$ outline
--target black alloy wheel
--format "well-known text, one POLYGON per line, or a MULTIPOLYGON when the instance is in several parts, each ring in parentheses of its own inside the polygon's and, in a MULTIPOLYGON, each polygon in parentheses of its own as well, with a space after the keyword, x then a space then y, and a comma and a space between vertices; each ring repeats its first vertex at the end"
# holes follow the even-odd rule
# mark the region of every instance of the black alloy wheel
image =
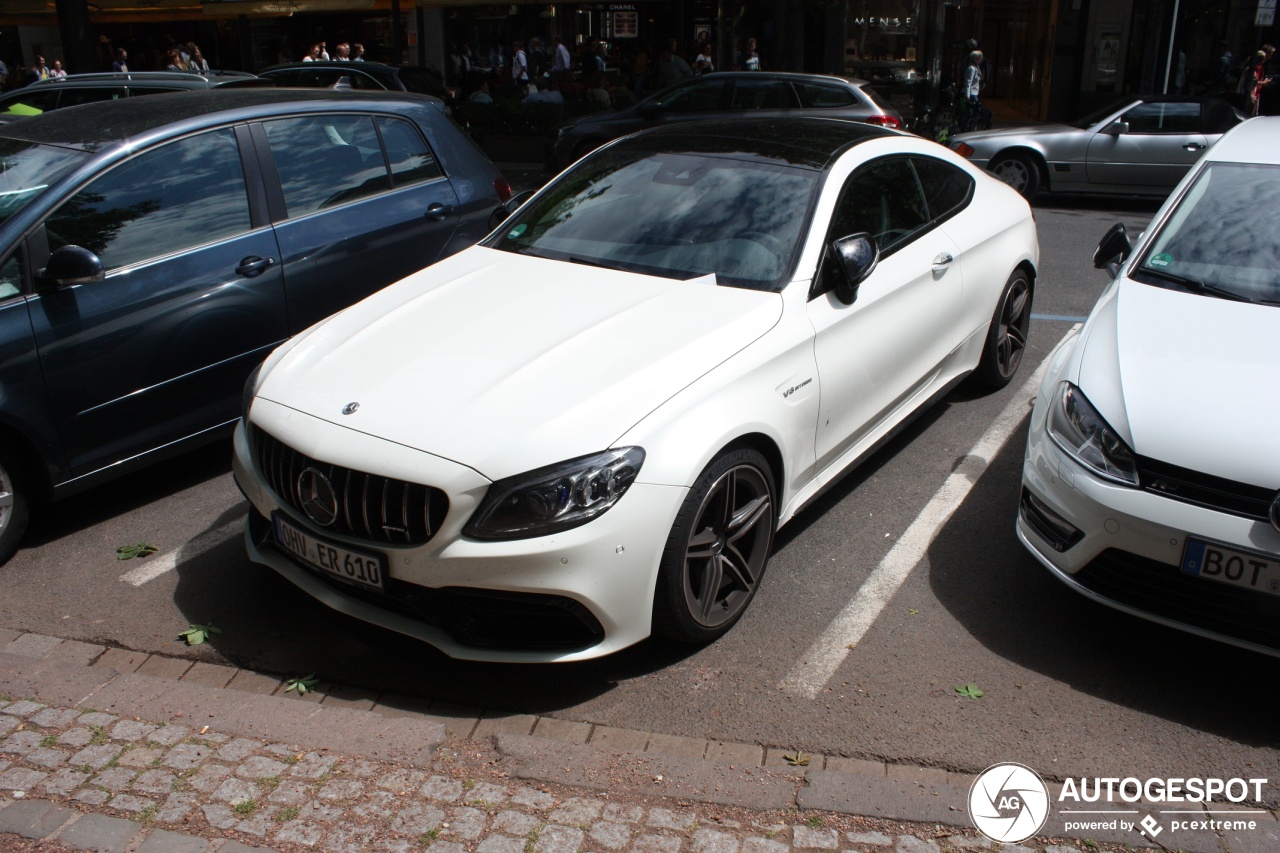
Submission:
POLYGON ((1006 386, 1017 372, 1025 352, 1031 316, 1032 290, 1029 278, 1024 270, 1019 269, 1012 273, 1005 286, 991 323, 980 363, 974 377, 989 390, 997 390, 1006 386))

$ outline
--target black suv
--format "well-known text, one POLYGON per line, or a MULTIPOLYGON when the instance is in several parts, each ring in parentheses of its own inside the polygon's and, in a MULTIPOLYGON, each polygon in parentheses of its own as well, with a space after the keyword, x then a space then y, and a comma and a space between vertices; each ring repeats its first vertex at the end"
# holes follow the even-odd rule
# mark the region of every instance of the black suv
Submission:
POLYGON ((133 96, 232 87, 269 86, 274 84, 246 72, 230 71, 199 72, 160 72, 112 72, 77 74, 61 79, 42 80, 0 97, 0 123, 43 113, 60 108, 99 101, 116 100, 133 96))

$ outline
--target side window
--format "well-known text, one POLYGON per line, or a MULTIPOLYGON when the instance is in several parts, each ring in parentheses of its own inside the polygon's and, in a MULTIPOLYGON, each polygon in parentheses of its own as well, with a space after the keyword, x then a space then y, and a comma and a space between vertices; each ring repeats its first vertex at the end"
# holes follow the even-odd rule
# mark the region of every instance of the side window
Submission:
POLYGON ((377 122, 390 166, 393 186, 399 187, 434 179, 442 175, 441 169, 418 129, 411 122, 401 119, 378 117, 377 122))
POLYGON ((5 300, 22 292, 23 284, 22 250, 19 248, 0 264, 0 301, 5 300))
POLYGON ((974 185, 974 179, 962 170, 952 165, 936 159, 920 157, 912 159, 924 196, 929 220, 935 222, 952 215, 969 202, 974 185))
POLYGON ((234 131, 221 128, 155 147, 108 171, 62 204, 45 222, 50 251, 71 243, 97 253, 108 271, 247 232, 251 227, 246 187, 234 131))
POLYGON ((0 105, 0 113, 15 116, 24 116, 37 115, 56 108, 59 94, 58 90, 25 93, 5 99, 0 105))
POLYGON ((1158 102, 1141 104, 1129 110, 1121 116, 1121 120, 1128 122, 1130 133, 1164 133, 1168 134, 1200 132, 1202 124, 1200 114, 1200 105, 1196 103, 1177 103, 1158 102))
POLYGON ((765 110, 788 109, 794 106, 786 82, 781 80, 753 80, 739 79, 735 85, 731 109, 740 110, 765 110))
POLYGON ((707 82, 698 82, 673 92, 663 101, 663 106, 667 111, 676 113, 713 111, 721 109, 723 95, 726 85, 724 79, 707 82))
POLYGON ((183 88, 135 87, 130 89, 129 95, 135 97, 144 95, 185 92, 191 90, 183 88))
POLYGON ((923 230, 929 221, 928 212, 914 171, 907 158, 894 158, 873 163, 852 175, 844 187, 833 218, 831 239, 867 231, 875 239, 882 255, 889 254, 910 240, 913 235, 923 230))
POLYGON ((327 115, 283 119, 263 122, 280 178, 289 216, 298 217, 365 197, 386 190, 389 185, 387 169, 371 115, 327 115))
POLYGON ((827 84, 809 82, 796 84, 796 89, 803 107, 807 109, 814 108, 832 108, 853 106, 859 103, 854 92, 844 87, 827 84))
POLYGON ((63 90, 59 107, 65 107, 87 103, 119 99, 123 93, 121 87, 85 87, 83 88, 68 88, 63 90))
POLYGON ((366 90, 379 91, 386 90, 387 87, 372 76, 362 73, 353 71, 349 73, 343 72, 348 78, 353 88, 360 90, 366 90))

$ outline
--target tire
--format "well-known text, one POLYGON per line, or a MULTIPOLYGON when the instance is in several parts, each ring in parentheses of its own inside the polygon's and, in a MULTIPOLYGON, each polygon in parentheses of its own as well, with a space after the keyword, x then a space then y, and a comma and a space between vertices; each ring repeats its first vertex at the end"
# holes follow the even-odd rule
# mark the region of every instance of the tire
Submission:
POLYGON ((696 481, 680 509, 666 543, 658 574, 653 623, 654 633, 686 643, 704 644, 726 633, 741 616, 755 594, 768 563, 776 522, 776 492, 770 466, 760 453, 751 449, 727 450, 709 464, 696 481))
POLYGON ((1002 292, 992 319, 978 367, 973 376, 976 384, 984 389, 993 391, 1007 386, 1019 368, 1025 349, 1030 321, 1033 291, 1026 272, 1020 268, 1011 274, 1002 292))
POLYGON ((1039 189, 1040 173, 1037 165, 1030 156, 1022 154, 1012 154, 999 156, 989 167, 990 172, 1029 200, 1035 197, 1039 189))
POLYGON ((31 494, 27 477, 8 449, 0 448, 0 566, 8 561, 16 551, 28 524, 31 494))

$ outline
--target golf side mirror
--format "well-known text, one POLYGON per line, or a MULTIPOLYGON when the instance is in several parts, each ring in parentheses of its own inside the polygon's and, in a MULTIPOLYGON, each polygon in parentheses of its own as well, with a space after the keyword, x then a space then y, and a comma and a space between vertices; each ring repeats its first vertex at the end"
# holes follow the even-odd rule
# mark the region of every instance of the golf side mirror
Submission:
POLYGON ((68 286, 102 280, 104 276, 104 267, 99 257, 87 249, 74 245, 66 245, 55 250, 51 253, 46 267, 38 271, 36 278, 38 284, 44 287, 55 287, 68 286))
POLYGON ((1120 266, 1131 254, 1132 246, 1123 223, 1116 223, 1109 229, 1101 240, 1093 256, 1094 268, 1107 270, 1110 275, 1114 277, 1120 266))

